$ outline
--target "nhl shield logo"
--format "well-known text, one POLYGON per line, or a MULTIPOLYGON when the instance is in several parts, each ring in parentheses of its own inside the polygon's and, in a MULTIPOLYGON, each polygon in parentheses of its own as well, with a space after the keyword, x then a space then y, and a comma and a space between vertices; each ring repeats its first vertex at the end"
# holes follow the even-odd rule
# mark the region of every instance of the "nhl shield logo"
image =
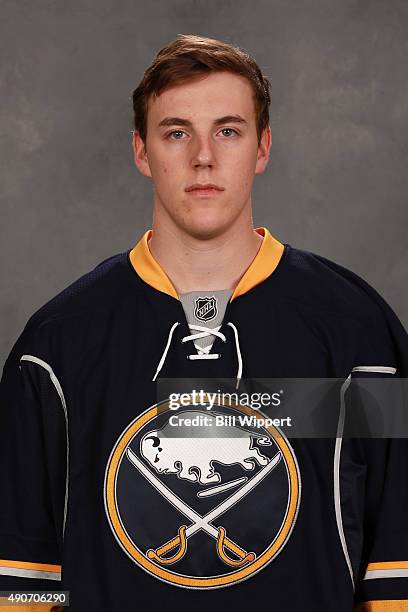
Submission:
POLYGON ((195 306, 194 315, 196 319, 204 322, 209 321, 213 319, 217 316, 217 308, 216 299, 213 295, 212 297, 200 297, 195 300, 195 306))
POLYGON ((276 558, 289 539, 297 516, 300 500, 300 475, 296 459, 288 440, 277 427, 259 427, 252 424, 265 415, 245 405, 219 405, 208 413, 205 406, 193 405, 173 413, 167 401, 147 409, 126 428, 115 444, 106 467, 104 494, 107 518, 117 542, 132 561, 151 575, 174 586, 197 589, 211 589, 234 585, 250 578, 276 558), (252 418, 251 425, 245 425, 245 416, 252 418))

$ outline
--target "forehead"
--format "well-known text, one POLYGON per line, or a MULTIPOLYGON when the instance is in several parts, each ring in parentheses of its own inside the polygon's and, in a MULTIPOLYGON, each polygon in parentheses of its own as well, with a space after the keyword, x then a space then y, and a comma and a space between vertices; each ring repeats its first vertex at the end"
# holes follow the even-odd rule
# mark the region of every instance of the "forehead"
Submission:
POLYGON ((207 75, 197 80, 170 87, 164 91, 156 98, 151 98, 148 103, 148 122, 157 125, 162 118, 169 115, 182 117, 193 121, 198 119, 211 121, 218 116, 238 114, 250 121, 255 114, 255 109, 252 88, 247 78, 228 72, 220 72, 207 75))

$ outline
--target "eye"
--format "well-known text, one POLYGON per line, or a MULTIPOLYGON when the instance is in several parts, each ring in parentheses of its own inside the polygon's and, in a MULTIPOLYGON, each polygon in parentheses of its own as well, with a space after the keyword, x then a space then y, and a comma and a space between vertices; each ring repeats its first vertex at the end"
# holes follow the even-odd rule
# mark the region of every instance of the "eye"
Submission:
POLYGON ((180 140, 183 138, 172 138, 170 137, 174 134, 182 134, 186 133, 181 130, 175 130, 170 132, 166 135, 166 139, 167 138, 178 140, 180 140))
POLYGON ((220 131, 223 132, 232 132, 236 134, 238 134, 238 133, 235 129, 231 128, 224 128, 220 131))

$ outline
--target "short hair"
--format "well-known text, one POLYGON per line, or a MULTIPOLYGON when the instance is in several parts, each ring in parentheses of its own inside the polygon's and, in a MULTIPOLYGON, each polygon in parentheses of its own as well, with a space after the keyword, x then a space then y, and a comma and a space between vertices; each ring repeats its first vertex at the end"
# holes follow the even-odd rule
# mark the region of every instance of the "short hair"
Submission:
POLYGON ((242 48, 214 39, 191 34, 179 34, 176 38, 158 51, 152 63, 145 71, 141 81, 132 94, 134 117, 134 127, 139 133, 142 140, 146 146, 148 100, 152 97, 157 97, 166 89, 172 86, 194 81, 213 72, 229 71, 246 78, 252 87, 255 110, 257 132, 259 144, 263 131, 269 126, 269 108, 271 100, 270 87, 270 81, 261 71, 255 60, 242 48))

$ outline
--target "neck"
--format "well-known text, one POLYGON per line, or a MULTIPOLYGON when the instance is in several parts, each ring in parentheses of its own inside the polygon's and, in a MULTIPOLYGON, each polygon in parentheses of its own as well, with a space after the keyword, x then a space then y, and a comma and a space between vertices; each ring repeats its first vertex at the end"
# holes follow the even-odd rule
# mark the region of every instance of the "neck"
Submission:
POLYGON ((253 228, 251 218, 233 224, 222 234, 210 238, 202 239, 192 236, 174 225, 161 223, 156 225, 153 218, 153 234, 149 242, 149 248, 153 256, 160 265, 172 282, 179 295, 186 292, 198 290, 213 291, 224 289, 235 289, 240 279, 257 254, 262 242, 262 237, 253 228))

